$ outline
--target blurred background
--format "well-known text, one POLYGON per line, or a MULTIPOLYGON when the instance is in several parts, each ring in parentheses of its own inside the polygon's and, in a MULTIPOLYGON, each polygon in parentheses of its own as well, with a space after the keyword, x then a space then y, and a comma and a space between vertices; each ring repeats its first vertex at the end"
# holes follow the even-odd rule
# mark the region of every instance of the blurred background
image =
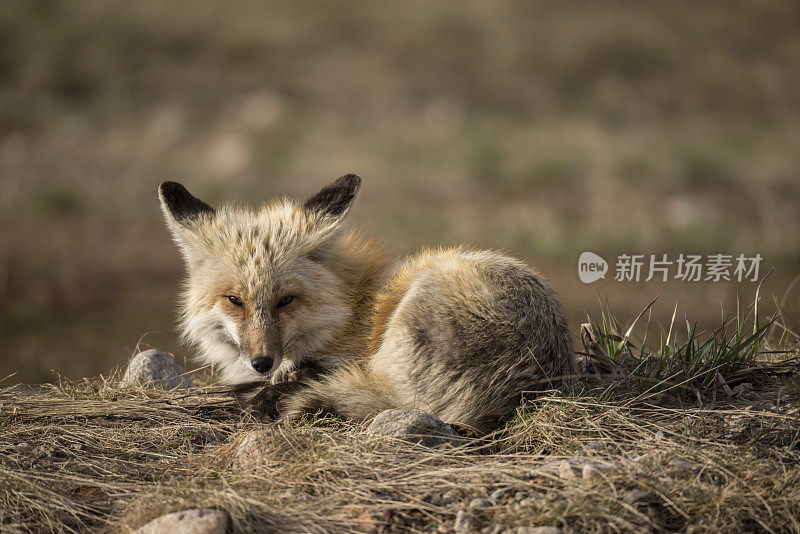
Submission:
POLYGON ((177 179, 205 201, 258 201, 282 193, 304 198, 343 173, 358 172, 365 181, 355 220, 399 255, 432 244, 462 243, 504 249, 531 262, 555 283, 567 304, 573 329, 606 298, 618 316, 632 319, 657 294, 655 319, 668 323, 675 303, 701 326, 715 325, 736 307, 736 297, 752 303, 755 282, 615 282, 613 262, 619 254, 762 254, 761 275, 775 267, 762 289, 767 306, 774 297, 798 303, 798 289, 785 294, 800 265, 800 3, 780 0, 636 2, 632 1, 533 1, 281 2, 4 0, 0 5, 0 375, 17 374, 7 382, 36 382, 96 375, 124 364, 140 342, 173 352, 182 362, 188 351, 175 342, 175 298, 184 266, 163 225, 155 192, 159 181, 177 179), (577 257, 589 249, 612 263, 606 279, 587 286, 577 279, 577 257))

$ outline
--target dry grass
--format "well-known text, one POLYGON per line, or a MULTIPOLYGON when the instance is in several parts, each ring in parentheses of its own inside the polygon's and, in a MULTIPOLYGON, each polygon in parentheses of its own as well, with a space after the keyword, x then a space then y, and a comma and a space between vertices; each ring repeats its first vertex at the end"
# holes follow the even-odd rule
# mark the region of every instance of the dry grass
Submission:
POLYGON ((800 530, 800 388, 796 376, 767 379, 749 399, 731 399, 704 406, 662 406, 628 400, 604 401, 589 392, 574 396, 551 392, 530 403, 498 434, 446 449, 421 449, 363 434, 360 427, 325 419, 296 424, 260 424, 210 387, 189 394, 117 387, 113 381, 100 379, 33 389, 6 387, 0 391, 2 430, 0 437, 0 525, 8 532, 48 531, 127 530, 168 511, 204 505, 228 510, 234 531, 346 532, 351 531, 414 532, 452 529, 455 514, 476 497, 485 497, 498 487, 512 488, 497 505, 472 511, 478 530, 497 523, 513 527, 523 525, 556 525, 573 532, 624 532, 690 530, 695 532, 792 531, 800 530), (577 466, 588 461, 607 461, 615 468, 592 480, 560 478, 557 465, 565 458, 577 466), (235 459, 238 444, 253 429, 265 434, 261 463, 244 465, 235 459), (631 490, 650 492, 645 503, 631 502, 631 490), (531 494, 521 505, 512 498, 520 490, 531 494), (441 494, 454 500, 443 505, 441 494))
MULTIPOLYGON (((457 512, 469 509, 476 531, 502 526, 551 525, 569 532, 691 531, 695 532, 800 531, 800 358, 797 316, 791 307, 781 306, 771 322, 754 322, 756 304, 734 317, 735 329, 710 331, 711 346, 688 330, 686 342, 667 335, 652 341, 651 324, 622 326, 606 309, 603 322, 585 325, 601 339, 584 339, 588 363, 583 387, 571 392, 546 391, 527 401, 504 427, 488 437, 465 436, 460 446, 427 449, 366 434, 362 426, 314 416, 303 422, 263 424, 218 388, 208 385, 184 392, 120 386, 116 376, 36 387, 12 386, 0 389, 0 529, 11 532, 129 531, 166 512, 196 507, 226 509, 233 532, 451 532, 457 512), (470 509, 471 501, 505 488, 505 494, 480 508, 470 509), (582 475, 586 464, 605 466, 597 477, 582 475), (702 384, 712 367, 716 380, 702 384), (609 372, 596 372, 606 363, 613 367, 609 372), (676 369, 693 375, 676 377, 676 369)), ((213 375, 195 377, 198 384, 211 384, 213 375)))

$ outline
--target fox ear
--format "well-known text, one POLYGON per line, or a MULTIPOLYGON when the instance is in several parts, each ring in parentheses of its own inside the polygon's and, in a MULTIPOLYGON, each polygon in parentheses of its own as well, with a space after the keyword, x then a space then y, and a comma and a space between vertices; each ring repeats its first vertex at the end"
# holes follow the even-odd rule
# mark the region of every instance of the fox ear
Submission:
POLYGON ((357 197, 361 184, 361 178, 353 173, 341 177, 334 182, 326 186, 319 192, 304 203, 303 208, 318 220, 309 256, 313 261, 322 261, 329 257, 338 247, 348 228, 347 219, 349 212, 357 197))
POLYGON ((361 184, 361 179, 358 175, 352 174, 348 174, 341 177, 334 182, 324 187, 318 193, 307 200, 304 204, 304 209, 315 214, 321 219, 331 219, 335 221, 343 220, 356 200, 361 184))
POLYGON ((193 196, 184 186, 176 182, 166 181, 161 183, 158 189, 162 209, 169 223, 176 223, 181 226, 186 227, 193 222, 195 222, 203 216, 213 216, 216 211, 207 204, 193 196))
POLYGON ((165 181, 160 184, 158 191, 161 205, 169 230, 187 262, 190 266, 200 259, 202 255, 194 230, 194 225, 203 218, 209 218, 215 215, 215 210, 205 203, 195 197, 182 185, 176 182, 165 181))

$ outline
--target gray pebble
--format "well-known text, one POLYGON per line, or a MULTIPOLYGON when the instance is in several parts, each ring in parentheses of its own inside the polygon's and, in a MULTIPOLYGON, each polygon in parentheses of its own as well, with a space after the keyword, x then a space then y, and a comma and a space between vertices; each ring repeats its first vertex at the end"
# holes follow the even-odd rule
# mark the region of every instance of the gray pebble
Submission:
POLYGON ((563 460, 558 467, 558 475, 561 479, 568 480, 574 480, 578 477, 576 473, 569 461, 563 460))
POLYGON ((453 503, 455 499, 452 495, 444 494, 436 494, 431 497, 430 503, 435 506, 439 506, 444 507, 449 505, 453 503))
POLYGON ((171 356, 159 350, 151 349, 139 353, 130 361, 123 377, 122 384, 126 386, 139 385, 147 385, 167 389, 182 388, 186 389, 194 387, 193 380, 180 365, 176 363, 171 356))
POLYGON ((583 466, 581 472, 582 478, 585 480, 593 480, 601 477, 605 474, 613 471, 614 467, 610 464, 598 462, 591 462, 583 466))
POLYGON ((227 529, 227 515, 224 511, 209 509, 192 509, 171 513, 161 516, 147 523, 134 531, 133 534, 224 534, 227 529))
POLYGON ((419 444, 426 447, 434 447, 445 444, 454 444, 460 442, 460 436, 448 425, 433 415, 419 410, 407 410, 394 409, 385 410, 377 415, 367 427, 366 432, 376 435, 393 437, 409 443, 419 444))
POLYGON ((457 499, 460 497, 460 493, 456 490, 449 490, 441 495, 441 505, 446 506, 453 503, 457 499))
POLYGON ((487 498, 473 498, 469 504, 469 508, 487 508, 493 506, 494 503, 495 502, 487 498))
POLYGON ((623 501, 629 504, 642 503, 646 503, 657 502, 658 498, 656 494, 650 491, 642 490, 632 490, 625 493, 622 498, 623 501))
POLYGON ((460 510, 457 514, 455 519, 454 526, 454 530, 457 532, 468 532, 473 528, 474 520, 471 514, 465 510, 460 510))
POLYGON ((442 498, 441 494, 436 493, 432 494, 427 498, 422 499, 428 502, 432 505, 435 506, 442 506, 442 498))
POLYGON ((496 503, 500 502, 504 497, 512 491, 512 488, 508 487, 503 487, 505 488, 500 488, 496 489, 490 494, 489 499, 496 503))

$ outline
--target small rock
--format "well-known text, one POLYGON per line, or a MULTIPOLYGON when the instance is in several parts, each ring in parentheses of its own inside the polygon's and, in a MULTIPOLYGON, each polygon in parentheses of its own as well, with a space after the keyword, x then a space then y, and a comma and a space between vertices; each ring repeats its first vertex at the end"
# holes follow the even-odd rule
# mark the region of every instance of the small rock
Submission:
POLYGON ((411 443, 419 444, 426 447, 434 447, 445 444, 457 444, 461 439, 450 426, 431 414, 418 410, 407 410, 393 409, 383 411, 374 418, 366 430, 370 434, 393 437, 411 443))
POLYGON ((190 509, 164 515, 157 518, 136 529, 132 534, 225 534, 227 527, 227 514, 223 511, 211 509, 190 509))
POLYGON ((187 388, 193 388, 194 384, 192 379, 181 366, 177 364, 171 356, 158 350, 150 349, 139 353, 130 361, 122 380, 122 384, 127 386, 136 385, 150 385, 166 389, 187 388))
POLYGON ((479 508, 486 508, 490 507, 494 505, 494 501, 490 499, 486 498, 475 498, 470 501, 469 506, 470 509, 479 508))
POLYGON ((441 534, 446 534, 451 531, 450 530, 446 525, 441 525, 437 528, 437 532, 441 534))
POLYGON ((441 494, 437 493, 427 493, 422 499, 422 501, 430 504, 434 506, 441 506, 441 494))
POLYGON ((603 474, 610 472, 615 468, 612 465, 598 462, 592 462, 584 465, 582 468, 582 479, 589 481, 603 476, 603 474))
POLYGON ((656 494, 650 491, 642 490, 632 490, 625 493, 622 498, 623 501, 629 504, 658 502, 658 498, 656 494))
POLYGON ((517 534, 562 534, 562 530, 560 527, 548 526, 539 526, 537 527, 523 526, 517 528, 517 534))
POLYGON ((449 497, 446 497, 442 494, 436 494, 431 497, 430 503, 434 506, 439 506, 441 507, 449 505, 453 502, 453 498, 449 497))
POLYGON ((529 497, 519 501, 519 507, 525 507, 534 506, 536 503, 534 499, 529 497))
POLYGON ((504 497, 512 491, 512 488, 508 487, 503 487, 505 488, 500 488, 496 489, 490 494, 489 499, 495 503, 499 503, 504 497))
POLYGON ((458 490, 451 489, 441 495, 441 505, 446 506, 453 503, 457 499, 461 496, 458 490))
POLYGON ((21 442, 17 444, 12 448, 16 451, 19 452, 27 450, 31 448, 30 444, 26 442, 21 442))
POLYGON ((670 459, 667 463, 667 474, 674 476, 683 476, 692 475, 698 473, 702 467, 698 464, 676 457, 670 459))
POLYGON ((583 456, 575 456, 571 457, 548 461, 542 465, 534 467, 530 472, 531 477, 549 477, 556 476, 565 479, 571 480, 580 476, 580 470, 582 465, 591 461, 583 456))
POLYGON ((566 459, 559 464, 558 469, 558 476, 565 480, 576 480, 577 476, 571 464, 566 459))
POLYGON ((457 532, 468 532, 473 528, 474 520, 471 514, 465 510, 460 510, 457 514, 455 519, 454 526, 454 530, 457 532))

